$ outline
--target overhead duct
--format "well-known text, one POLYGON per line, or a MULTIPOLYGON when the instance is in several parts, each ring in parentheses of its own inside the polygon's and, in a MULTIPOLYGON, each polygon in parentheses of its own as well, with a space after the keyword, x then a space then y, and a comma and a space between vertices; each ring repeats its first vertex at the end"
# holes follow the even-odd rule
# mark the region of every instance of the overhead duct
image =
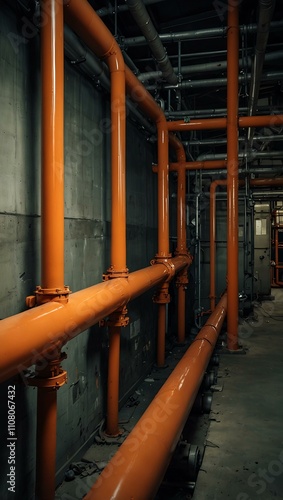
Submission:
POLYGON ((178 82, 177 76, 175 74, 172 66, 165 49, 145 7, 141 0, 128 0, 129 9, 131 13, 146 39, 149 46, 162 72, 163 77, 167 80, 167 82, 173 85, 177 84, 178 82))

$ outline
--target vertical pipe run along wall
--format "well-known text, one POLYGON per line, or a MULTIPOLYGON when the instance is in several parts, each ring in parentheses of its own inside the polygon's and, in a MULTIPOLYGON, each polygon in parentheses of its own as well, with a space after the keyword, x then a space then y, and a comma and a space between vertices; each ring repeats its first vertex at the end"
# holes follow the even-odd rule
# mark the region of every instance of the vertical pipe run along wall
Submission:
MULTIPOLYGON (((64 46, 63 23, 63 4, 55 0, 42 0, 41 8, 47 10, 46 22, 42 24, 41 33, 42 102, 42 212, 41 221, 42 243, 42 261, 41 292, 45 301, 64 292, 64 46)), ((57 403, 57 389, 44 383, 43 387, 39 384, 37 394, 37 427, 36 450, 36 498, 43 500, 53 500, 55 491, 56 453, 57 403)), ((43 380, 51 374, 51 370, 47 370, 44 374, 39 368, 39 375, 43 380)), ((54 356, 58 358, 58 351, 54 356)))
POLYGON ((237 2, 229 0, 228 5, 227 49, 227 157, 227 283, 227 297, 228 301, 227 322, 227 346, 229 350, 238 350, 238 83, 239 61, 238 53, 239 49, 239 15, 237 2))

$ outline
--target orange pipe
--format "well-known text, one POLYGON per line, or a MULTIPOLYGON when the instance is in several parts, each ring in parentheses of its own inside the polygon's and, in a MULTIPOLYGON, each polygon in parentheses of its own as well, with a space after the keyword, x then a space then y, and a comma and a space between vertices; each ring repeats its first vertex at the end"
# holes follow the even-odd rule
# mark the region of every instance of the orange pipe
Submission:
POLYGON ((196 119, 186 122, 183 120, 172 121, 167 123, 168 129, 170 131, 176 131, 199 130, 221 129, 225 129, 227 124, 227 118, 211 118, 209 119, 196 119))
MULTIPOLYGON (((41 238, 42 242, 41 287, 42 294, 46 296, 46 300, 65 291, 64 282, 64 33, 63 4, 57 0, 42 0, 41 5, 43 9, 48 9, 48 15, 41 28, 41 72, 42 104, 42 205, 41 238)), ((55 491, 57 410, 57 390, 37 387, 37 430, 36 453, 36 497, 42 500, 53 500, 55 491)))
POLYGON ((46 22, 42 23, 41 34, 42 113, 42 205, 41 226, 42 248, 41 283, 43 289, 52 290, 57 289, 64 290, 64 50, 63 27, 63 7, 61 3, 55 0, 42 0, 42 6, 46 8, 49 13, 46 22))
POLYGON ((169 143, 168 132, 166 122, 162 120, 157 123, 158 139, 158 257, 163 257, 167 258, 169 255, 169 157, 168 159, 169 151, 169 143))
POLYGON ((238 84, 239 62, 239 12, 238 5, 232 4, 232 0, 228 0, 227 52, 227 300, 228 304, 227 317, 227 348, 233 351, 238 349, 238 84))
POLYGON ((2 320, 0 324, 0 382, 6 380, 10 377, 19 373, 37 362, 45 365, 63 345, 83 331, 109 315, 114 311, 140 295, 150 289, 156 287, 182 270, 188 263, 188 257, 182 255, 171 259, 171 266, 161 262, 157 264, 129 274, 128 279, 120 278, 103 282, 72 294, 69 298, 68 303, 49 302, 37 307, 23 312, 2 320))
MULTIPOLYGON (((171 131, 203 130, 221 129, 225 129, 227 126, 228 117, 226 118, 213 118, 193 120, 186 122, 182 120, 172 121, 168 122, 168 130, 171 131)), ((255 116, 241 117, 237 118, 237 122, 240 128, 258 127, 271 126, 282 126, 283 122, 283 115, 277 115, 255 116)), ((235 85, 238 85, 237 82, 234 82, 235 85)), ((228 81, 227 86, 228 88, 228 81)), ((228 116, 228 109, 227 114, 228 116)), ((227 39, 228 42, 228 36, 227 39)))
POLYGON ((239 127, 243 128, 254 127, 258 127, 271 126, 269 127, 278 126, 282 126, 283 124, 283 115, 278 114, 280 115, 255 116, 239 117, 239 127))
POLYGON ((133 499, 150 499, 154 498, 165 473, 193 404, 215 345, 226 314, 227 300, 225 294, 210 317, 172 373, 157 394, 137 424, 103 471, 86 496, 85 500, 97 500, 114 499, 118 500, 133 499))
MULTIPOLYGON (((105 60, 109 67, 111 82, 111 122, 112 126, 111 143, 111 183, 112 187, 111 212, 111 234, 110 267, 108 271, 110 277, 116 277, 122 274, 126 275, 128 271, 126 264, 126 189, 125 134, 126 129, 125 76, 125 68, 123 56, 117 42, 89 4, 80 0, 70 0, 66 7, 67 18, 76 31, 98 55, 105 60)), ((109 347, 107 413, 107 425, 106 432, 111 435, 118 435, 118 416, 120 357, 120 342, 121 326, 109 326, 109 347)))
MULTIPOLYGON (((227 167, 227 160, 213 160, 211 161, 202 161, 188 162, 184 162, 183 165, 186 170, 202 170, 219 169, 223 169, 227 167)), ((177 171, 179 165, 180 164, 171 162, 169 166, 170 171, 177 171)))
MULTIPOLYGON (((176 254, 184 254, 188 255, 188 250, 186 244, 186 174, 185 165, 186 157, 183 145, 175 135, 169 133, 169 143, 175 150, 178 162, 176 165, 178 174, 177 197, 178 208, 177 209, 177 245, 176 254)), ((187 267, 182 271, 177 279, 178 301, 178 342, 183 343, 185 340, 185 309, 186 289, 186 285, 188 281, 187 274, 187 267), (181 280, 178 282, 178 278, 181 280)))
POLYGON ((109 329, 109 346, 108 369, 108 380, 107 403, 107 420, 106 435, 115 436, 119 434, 118 416, 119 406, 119 383, 120 361, 120 343, 121 327, 110 326, 109 329))
POLYGON ((53 500, 55 495, 55 482, 56 460, 56 438, 57 416, 57 391, 52 388, 43 388, 39 387, 37 391, 37 425, 36 448, 36 498, 40 500, 53 500))
POLYGON ((165 344, 166 322, 166 304, 160 303, 158 305, 157 329, 157 366, 162 368, 165 364, 165 344))
POLYGON ((125 99, 125 69, 124 60, 120 49, 115 39, 87 1, 85 0, 69 0, 65 5, 65 20, 84 41, 96 55, 105 60, 109 67, 111 79, 111 118, 112 126, 111 149, 112 177, 112 193, 111 226, 112 241, 111 248, 111 271, 116 272, 125 272, 126 268, 126 209, 125 186, 125 122, 126 118, 125 99))

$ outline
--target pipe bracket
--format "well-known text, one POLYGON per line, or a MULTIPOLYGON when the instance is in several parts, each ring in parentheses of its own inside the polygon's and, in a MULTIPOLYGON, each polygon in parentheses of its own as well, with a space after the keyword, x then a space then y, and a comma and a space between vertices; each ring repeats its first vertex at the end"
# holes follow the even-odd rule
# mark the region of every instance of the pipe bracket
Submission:
POLYGON ((99 322, 99 326, 103 327, 107 326, 108 327, 126 327, 129 323, 129 318, 127 315, 128 311, 126 307, 126 306, 123 307, 115 311, 106 319, 104 319, 99 322))
POLYGON ((107 269, 106 273, 104 273, 102 277, 103 279, 103 281, 107 281, 111 279, 118 278, 128 278, 129 274, 129 270, 127 267, 119 271, 115 270, 114 269, 111 265, 109 269, 107 269))
POLYGON ((35 373, 31 375, 25 379, 27 385, 40 388, 47 388, 57 390, 67 382, 67 372, 61 368, 61 361, 67 357, 66 353, 61 353, 60 358, 49 361, 46 366, 37 365, 35 369, 35 373))
POLYGON ((68 302, 68 298, 70 293, 72 293, 68 286, 64 286, 64 289, 54 288, 46 289, 48 288, 42 288, 41 286, 37 286, 35 291, 35 295, 29 296, 26 297, 26 303, 27 307, 31 308, 52 301, 64 303, 64 304, 68 302))

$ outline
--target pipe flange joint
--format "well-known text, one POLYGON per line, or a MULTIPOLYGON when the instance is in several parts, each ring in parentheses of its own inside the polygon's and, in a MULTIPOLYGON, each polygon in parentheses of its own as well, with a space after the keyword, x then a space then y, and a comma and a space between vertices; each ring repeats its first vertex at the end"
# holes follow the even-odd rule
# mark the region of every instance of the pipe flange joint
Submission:
POLYGON ((165 281, 165 283, 166 283, 170 282, 175 275, 175 267, 171 260, 172 254, 169 254, 164 256, 157 254, 154 260, 153 258, 150 262, 151 265, 159 264, 163 264, 166 268, 168 271, 168 275, 165 281))
POLYGON ((67 303, 68 301, 69 294, 72 293, 68 286, 64 286, 64 289, 56 288, 49 288, 51 289, 44 288, 40 287, 42 286, 37 286, 35 291, 35 295, 26 297, 26 304, 29 308, 49 302, 54 301, 56 302, 67 303))
POLYGON ((120 278, 128 278, 129 274, 129 270, 127 267, 123 269, 119 270, 115 270, 113 266, 109 266, 111 267, 102 275, 103 281, 107 281, 111 279, 120 278))
POLYGON ((30 386, 41 388, 52 389, 57 390, 67 382, 67 372, 64 370, 60 369, 60 373, 57 375, 53 377, 41 378, 43 377, 38 377, 34 375, 31 376, 26 378, 26 383, 30 386))
POLYGON ((99 326, 104 327, 126 327, 129 323, 129 318, 127 315, 128 311, 125 305, 124 307, 115 311, 106 319, 104 319, 99 322, 99 326))
POLYGON ((32 386, 40 387, 41 388, 58 389, 67 382, 67 372, 61 368, 61 362, 67 358, 66 352, 60 353, 60 357, 49 361, 45 366, 39 365, 35 365, 35 373, 26 378, 27 385, 32 386))

